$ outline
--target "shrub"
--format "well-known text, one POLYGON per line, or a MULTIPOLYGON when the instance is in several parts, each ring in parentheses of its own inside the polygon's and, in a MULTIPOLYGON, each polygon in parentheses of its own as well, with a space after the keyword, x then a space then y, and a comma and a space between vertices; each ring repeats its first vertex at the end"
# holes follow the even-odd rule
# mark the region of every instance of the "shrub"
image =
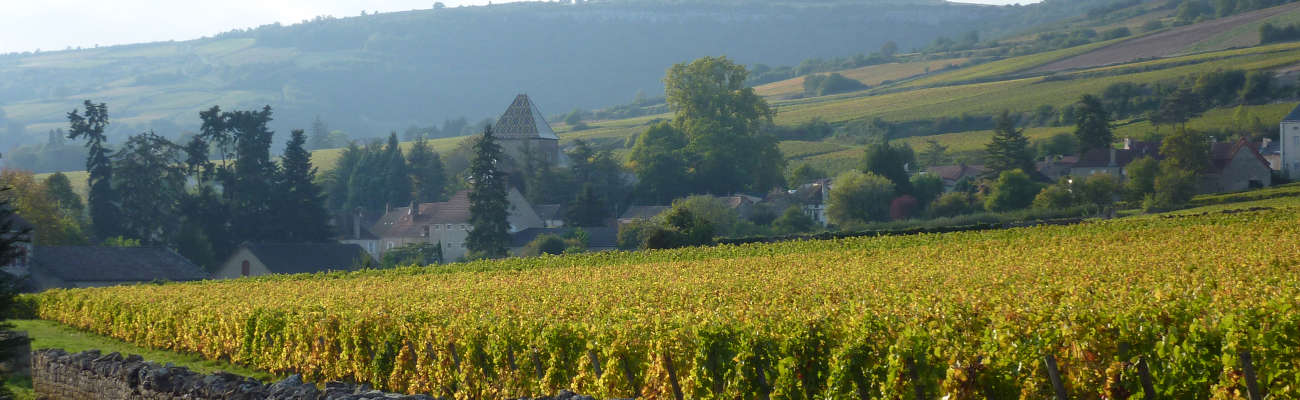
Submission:
POLYGON ((1039 185, 1033 182, 1027 174, 1019 169, 1002 172, 993 184, 990 195, 985 202, 985 208, 990 211, 1006 211, 1022 209, 1028 207, 1033 201, 1039 190, 1039 185))
POLYGON ((888 218, 890 203, 895 194, 895 186, 890 180, 872 173, 864 173, 857 171, 848 171, 838 176, 835 180, 830 192, 830 198, 828 202, 827 213, 831 221, 837 225, 850 226, 875 221, 882 221, 888 218))

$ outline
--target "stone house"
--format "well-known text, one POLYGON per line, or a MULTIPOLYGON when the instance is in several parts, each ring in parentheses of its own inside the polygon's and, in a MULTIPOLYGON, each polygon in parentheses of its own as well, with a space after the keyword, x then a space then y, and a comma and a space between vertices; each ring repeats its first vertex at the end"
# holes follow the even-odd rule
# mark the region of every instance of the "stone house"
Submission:
POLYGON ((22 281, 21 286, 24 291, 38 292, 53 288, 75 288, 96 287, 164 281, 192 281, 210 278, 204 270, 176 252, 163 247, 48 246, 32 246, 26 254, 26 264, 5 269, 22 281))
MULTIPOLYGON (((444 261, 453 261, 463 258, 468 251, 465 241, 472 226, 470 222, 470 206, 468 191, 461 191, 445 202, 416 204, 410 206, 391 209, 369 229, 378 237, 378 257, 390 249, 413 243, 428 243, 440 245, 444 261)), ((545 223, 518 190, 511 188, 506 196, 511 208, 508 217, 511 234, 530 228, 544 228, 545 223)))
POLYGON ((308 243, 286 244, 264 243, 243 243, 235 251, 218 269, 214 277, 220 279, 226 279, 273 274, 289 274, 352 270, 361 260, 370 257, 361 246, 354 244, 328 243, 308 243))
POLYGON ((1143 157, 1151 157, 1158 160, 1164 158, 1159 154, 1160 142, 1135 141, 1130 139, 1124 139, 1123 146, 1119 148, 1091 149, 1078 157, 1078 161, 1069 167, 1066 174, 1077 178, 1085 178, 1094 174, 1103 173, 1112 175, 1122 180, 1126 177, 1125 170, 1126 166, 1132 162, 1143 157))
POLYGON ((1284 117, 1280 123, 1279 157, 1280 161, 1282 174, 1292 180, 1300 179, 1300 106, 1296 106, 1288 115, 1284 117))
POLYGON ((925 173, 935 175, 942 180, 945 192, 951 192, 958 182, 965 178, 975 179, 983 176, 988 173, 988 169, 981 165, 972 165, 961 164, 957 165, 933 166, 927 168, 925 173))
POLYGON ((1258 144, 1252 143, 1243 138, 1233 142, 1217 142, 1212 144, 1211 148, 1209 169, 1201 176, 1198 191, 1204 193, 1237 192, 1250 189, 1266 187, 1271 185, 1272 169, 1269 162, 1258 150, 1258 144))

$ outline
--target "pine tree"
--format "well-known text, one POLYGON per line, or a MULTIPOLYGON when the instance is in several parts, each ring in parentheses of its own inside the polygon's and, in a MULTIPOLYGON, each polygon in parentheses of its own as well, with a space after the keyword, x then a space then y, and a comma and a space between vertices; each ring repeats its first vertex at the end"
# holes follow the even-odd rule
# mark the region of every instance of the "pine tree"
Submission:
POLYGON ((407 158, 408 169, 410 174, 410 180, 413 187, 413 195, 416 202, 421 203, 442 201, 446 182, 445 169, 439 154, 431 149, 426 140, 421 139, 415 142, 407 158))
POLYGON ((506 174, 498 168, 497 164, 502 157, 502 150, 493 137, 491 126, 487 125, 480 140, 473 147, 474 154, 470 164, 471 189, 469 194, 472 229, 469 233, 466 242, 471 258, 492 258, 505 256, 510 238, 509 233, 508 214, 510 206, 507 199, 506 174))
POLYGON ((120 236, 137 240, 149 245, 172 245, 179 230, 182 216, 179 212, 179 205, 186 192, 185 168, 181 156, 181 148, 164 138, 149 131, 130 137, 114 157, 113 187, 119 191, 121 217, 120 236))
POLYGON ((986 147, 987 160, 986 165, 992 175, 996 176, 1002 172, 1019 169, 1023 171, 1033 171, 1035 166, 1033 160, 1033 154, 1029 146, 1028 140, 1023 134, 1023 129, 1017 129, 1008 111, 1004 110, 995 121, 994 135, 991 142, 986 147))
POLYGON ((318 114, 314 120, 311 127, 311 136, 307 148, 311 150, 317 150, 327 148, 329 144, 329 136, 330 132, 325 122, 323 122, 318 114))
POLYGON ((1092 95, 1084 95, 1076 105, 1076 126, 1075 135, 1079 139, 1080 155, 1092 149, 1102 149, 1110 147, 1114 141, 1114 137, 1111 126, 1110 114, 1105 108, 1100 99, 1092 95))
POLYGON ((305 149, 306 136, 303 130, 293 130, 286 146, 277 182, 279 200, 273 213, 278 219, 278 231, 274 240, 285 242, 324 242, 329 240, 332 235, 321 189, 314 182, 316 168, 312 166, 310 153, 305 149))
POLYGON ((389 204, 396 206, 405 205, 410 201, 412 193, 411 177, 408 171, 406 161, 400 148, 396 132, 391 132, 384 150, 384 156, 382 189, 383 197, 389 204))
POLYGON ((584 227, 590 227, 603 225, 604 220, 609 214, 605 201, 601 197, 596 191, 591 183, 585 183, 573 202, 568 209, 566 217, 566 225, 584 227))
POLYGON ((95 234, 100 239, 117 236, 121 221, 117 194, 112 185, 112 171, 111 153, 105 145, 107 138, 104 133, 105 127, 109 124, 106 104, 102 103, 96 105, 87 99, 84 103, 85 109, 85 116, 80 115, 75 109, 67 114, 70 125, 69 139, 85 138, 88 151, 86 167, 89 174, 88 181, 89 188, 88 203, 91 221, 95 234))
MULTIPOLYGON (((5 198, 9 196, 0 196, 0 265, 10 265, 25 253, 23 245, 31 243, 31 230, 19 223, 14 209, 5 198)), ((15 326, 8 321, 12 318, 17 318, 12 313, 18 288, 18 284, 14 276, 8 273, 0 273, 0 331, 11 331, 15 326)), ((26 337, 12 334, 0 335, 0 361, 14 361, 17 355, 13 353, 27 341, 26 337)), ((0 398, 14 398, 8 389, 0 386, 0 398)), ((0 188, 1 193, 10 188, 0 188)))

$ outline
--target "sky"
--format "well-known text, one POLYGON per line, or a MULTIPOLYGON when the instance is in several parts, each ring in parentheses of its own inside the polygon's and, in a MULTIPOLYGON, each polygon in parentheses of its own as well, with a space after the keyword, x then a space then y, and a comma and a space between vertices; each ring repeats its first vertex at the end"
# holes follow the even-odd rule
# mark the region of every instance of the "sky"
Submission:
MULTIPOLYGON (((361 10, 385 12, 432 8, 434 0, 141 0, 0 0, 0 53, 47 50, 173 40, 190 40, 240 28, 250 28, 271 23, 291 24, 322 15, 339 17, 360 15, 361 10)), ((1032 3, 1039 0, 960 0, 969 3, 998 4, 1032 3)), ((440 0, 448 7, 486 4, 489 0, 440 0)))

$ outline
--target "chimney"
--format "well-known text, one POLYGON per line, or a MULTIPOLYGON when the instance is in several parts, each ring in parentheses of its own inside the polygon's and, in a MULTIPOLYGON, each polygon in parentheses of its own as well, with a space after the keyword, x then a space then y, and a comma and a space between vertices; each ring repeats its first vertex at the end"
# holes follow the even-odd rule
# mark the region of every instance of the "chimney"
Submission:
POLYGON ((353 216, 353 222, 352 227, 354 239, 359 240, 361 239, 361 230, 362 212, 359 207, 355 212, 353 216))
POLYGON ((1267 148, 1271 143, 1271 139, 1269 138, 1263 138, 1260 145, 1260 149, 1261 151, 1267 148))
POLYGON ((1133 142, 1131 138, 1124 138, 1123 141, 1123 149, 1127 150, 1131 150, 1132 148, 1133 142))
POLYGON ((1116 166, 1116 152, 1117 152, 1115 148, 1111 147, 1109 150, 1109 162, 1108 166, 1112 167, 1116 166))
POLYGON ((408 209, 408 215, 414 216, 418 216, 419 215, 418 202, 417 204, 415 200, 412 200, 408 209))

